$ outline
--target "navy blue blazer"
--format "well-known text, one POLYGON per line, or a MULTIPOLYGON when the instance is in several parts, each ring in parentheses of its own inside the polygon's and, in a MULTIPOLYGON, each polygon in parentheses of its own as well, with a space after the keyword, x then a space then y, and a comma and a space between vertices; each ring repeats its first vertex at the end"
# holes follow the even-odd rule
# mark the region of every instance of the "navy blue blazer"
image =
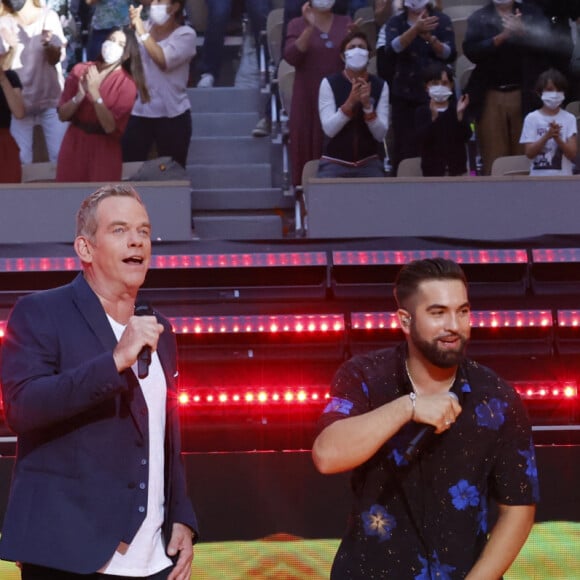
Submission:
MULTIPOLYGON (((32 294, 19 300, 10 315, 3 344, 0 371, 7 423, 18 436, 17 454, 10 494, 0 542, 0 558, 62 569, 80 574, 94 573, 108 561, 121 541, 130 543, 146 514, 148 479, 148 410, 135 374, 129 369, 119 374, 111 354, 117 342, 100 301, 81 274, 71 283, 62 287, 32 294)), ((164 538, 169 541, 173 522, 187 524, 197 533, 196 517, 186 493, 185 475, 180 456, 180 439, 176 393, 176 342, 168 321, 157 315, 165 330, 159 339, 158 354, 165 374, 168 394, 165 451, 165 507, 164 538)))

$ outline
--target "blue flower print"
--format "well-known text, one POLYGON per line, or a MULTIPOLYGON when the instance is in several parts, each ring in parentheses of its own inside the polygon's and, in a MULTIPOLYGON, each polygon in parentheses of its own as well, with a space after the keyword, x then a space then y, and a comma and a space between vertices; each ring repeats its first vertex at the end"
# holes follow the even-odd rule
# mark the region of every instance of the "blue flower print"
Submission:
POLYGON ((456 485, 450 487, 448 491, 452 498, 452 503, 457 510, 462 511, 466 509, 470 506, 474 507, 479 505, 480 499, 479 494, 476 487, 472 485, 465 479, 461 479, 456 485))
POLYGON ((480 503, 480 510, 477 516, 477 520, 479 527, 479 531, 483 534, 487 534, 488 528, 488 510, 486 497, 482 495, 480 503))
POLYGON ((394 461, 397 466, 403 466, 408 465, 408 462, 403 455, 398 449, 393 449, 392 453, 390 454, 390 458, 394 461))
POLYGON ((361 515, 365 533, 370 536, 378 536, 380 542, 390 539, 392 534, 392 530, 397 526, 396 521, 394 517, 386 511, 384 507, 377 504, 371 506, 370 511, 364 511, 361 515))
POLYGON ((345 415, 349 415, 353 407, 353 403, 345 399, 340 398, 336 397, 332 397, 330 401, 324 409, 323 413, 328 413, 335 412, 340 413, 345 415))
POLYGON ((368 387, 365 382, 362 382, 361 387, 363 392, 367 398, 368 400, 369 396, 369 391, 368 387))
POLYGON ((508 406, 507 402, 492 397, 488 402, 483 402, 476 407, 475 411, 477 418, 477 424, 480 426, 486 427, 492 430, 498 430, 505 420, 504 412, 508 406))
POLYGON ((471 393, 471 388, 469 384, 469 383, 466 382, 462 385, 461 390, 464 393, 471 393))
POLYGON ((538 473, 535 454, 533 443, 530 443, 529 449, 522 451, 518 451, 519 455, 520 455, 526 459, 526 470, 525 472, 529 479, 531 484, 533 493, 534 501, 539 501, 539 486, 538 473))
POLYGON ((441 563, 436 551, 434 551, 429 564, 427 559, 419 555, 418 557, 423 567, 420 573, 413 580, 452 580, 451 573, 456 569, 453 566, 441 563))

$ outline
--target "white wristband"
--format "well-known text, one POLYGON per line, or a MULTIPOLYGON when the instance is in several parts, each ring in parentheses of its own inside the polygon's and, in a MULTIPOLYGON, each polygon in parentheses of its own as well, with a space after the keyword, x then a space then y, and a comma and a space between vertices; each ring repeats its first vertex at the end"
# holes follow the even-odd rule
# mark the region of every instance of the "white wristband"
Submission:
POLYGON ((139 40, 142 44, 143 43, 149 38, 150 34, 151 33, 147 32, 139 36, 139 40))

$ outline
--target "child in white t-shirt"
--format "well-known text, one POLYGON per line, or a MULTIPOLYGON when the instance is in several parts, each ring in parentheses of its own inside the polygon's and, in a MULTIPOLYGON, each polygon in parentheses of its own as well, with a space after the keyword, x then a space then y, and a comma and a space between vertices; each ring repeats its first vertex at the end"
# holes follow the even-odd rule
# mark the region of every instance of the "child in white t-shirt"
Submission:
POLYGON ((520 142, 525 145, 525 154, 531 161, 530 175, 542 176, 563 175, 572 175, 577 151, 577 141, 576 137, 577 129, 576 118, 570 113, 560 108, 567 88, 567 81, 563 74, 555 69, 549 69, 540 75, 536 84, 536 89, 542 100, 543 106, 525 116, 520 142))

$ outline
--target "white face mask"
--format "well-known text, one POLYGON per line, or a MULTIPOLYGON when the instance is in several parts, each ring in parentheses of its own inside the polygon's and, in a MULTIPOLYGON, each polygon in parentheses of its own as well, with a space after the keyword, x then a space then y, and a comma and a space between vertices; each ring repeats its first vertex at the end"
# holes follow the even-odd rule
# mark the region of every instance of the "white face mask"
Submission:
POLYGON ((346 68, 351 70, 358 71, 365 69, 368 63, 369 59, 369 51, 360 47, 354 47, 344 52, 345 62, 346 68))
POLYGON ((564 93, 556 91, 544 91, 541 96, 542 102, 543 100, 544 105, 550 109, 557 109, 561 104, 564 100, 564 93))
POLYGON ((101 50, 102 57, 105 64, 109 65, 120 61, 122 57, 124 52, 124 48, 115 42, 111 40, 107 40, 103 42, 101 50))
POLYGON ((313 8, 324 11, 327 10, 331 10, 335 4, 335 0, 311 0, 311 4, 313 8))
POLYGON ((404 0, 404 6, 408 8, 412 11, 414 12, 418 12, 422 10, 429 4, 429 0, 404 0))
POLYGON ((151 4, 149 12, 149 17, 152 22, 157 25, 161 26, 165 24, 169 19, 170 15, 167 11, 168 4, 151 4))
POLYGON ((430 98, 434 100, 437 103, 443 103, 448 100, 452 93, 452 92, 449 88, 442 85, 434 85, 430 86, 428 90, 430 98))

